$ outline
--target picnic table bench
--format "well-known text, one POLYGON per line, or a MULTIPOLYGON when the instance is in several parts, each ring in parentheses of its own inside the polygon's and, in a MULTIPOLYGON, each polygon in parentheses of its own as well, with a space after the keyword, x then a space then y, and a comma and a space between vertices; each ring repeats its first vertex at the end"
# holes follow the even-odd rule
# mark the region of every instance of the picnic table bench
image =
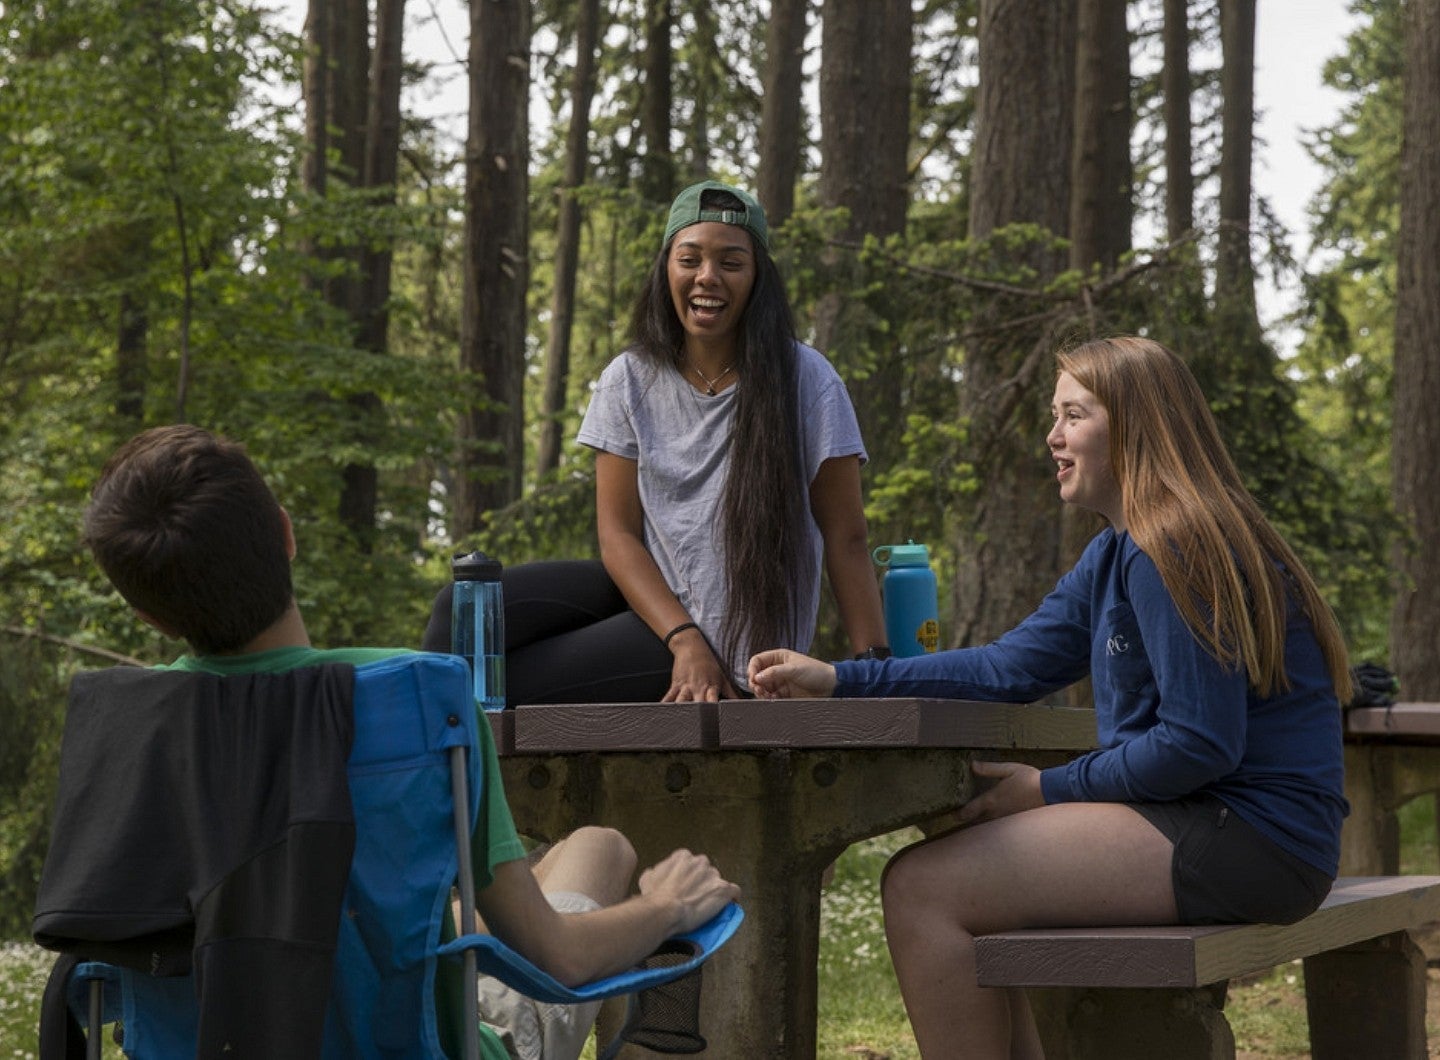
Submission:
POLYGON ((993 934, 976 939, 977 976, 982 986, 1052 988, 1033 997, 1048 1060, 1233 1060, 1236 1042, 1223 1012, 1228 980, 1302 959, 1312 1060, 1356 1060, 1365 1056, 1393 1060, 1424 1060, 1428 1056, 1425 1025, 1426 961, 1410 932, 1440 917, 1440 876, 1340 878, 1320 910, 1296 924, 1025 930, 993 934))

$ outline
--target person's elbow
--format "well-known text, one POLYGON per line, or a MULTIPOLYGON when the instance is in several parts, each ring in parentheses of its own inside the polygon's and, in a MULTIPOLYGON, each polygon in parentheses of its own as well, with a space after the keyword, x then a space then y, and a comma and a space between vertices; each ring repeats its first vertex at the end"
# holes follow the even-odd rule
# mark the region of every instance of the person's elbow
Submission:
POLYGON ((592 967, 582 954, 562 949, 540 966, 544 971, 564 986, 570 988, 576 988, 584 985, 596 977, 592 967))
POLYGON ((1152 768, 1136 768, 1133 797, 1142 801, 1162 801, 1190 795, 1234 773, 1243 759, 1244 747, 1211 739, 1196 739, 1172 743, 1163 755, 1155 757, 1149 764, 1152 768))

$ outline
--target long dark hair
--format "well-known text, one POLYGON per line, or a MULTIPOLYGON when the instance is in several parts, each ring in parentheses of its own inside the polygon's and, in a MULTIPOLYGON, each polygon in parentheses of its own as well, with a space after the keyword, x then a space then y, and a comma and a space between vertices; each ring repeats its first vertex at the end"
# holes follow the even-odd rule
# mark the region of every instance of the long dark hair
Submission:
MULTIPOLYGON (((730 603, 721 632, 723 653, 727 663, 738 654, 795 642, 800 624, 797 573, 807 562, 808 483, 801 462, 797 358, 793 320, 780 273, 769 252, 751 237, 757 275, 740 320, 734 363, 738 379, 727 478, 721 501, 720 526, 730 603)), ((656 258, 632 313, 632 348, 656 366, 680 370, 685 333, 674 308, 668 280, 669 243, 656 258)), ((731 209, 744 205, 723 192, 707 192, 706 208, 731 209)))

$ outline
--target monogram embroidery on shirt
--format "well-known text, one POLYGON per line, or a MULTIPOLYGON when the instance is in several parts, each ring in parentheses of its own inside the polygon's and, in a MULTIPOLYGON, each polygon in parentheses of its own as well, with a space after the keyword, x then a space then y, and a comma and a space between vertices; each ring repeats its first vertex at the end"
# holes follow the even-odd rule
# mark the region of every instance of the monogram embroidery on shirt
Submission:
POLYGON ((1119 654, 1123 654, 1129 651, 1130 646, 1125 636, 1117 634, 1107 638, 1106 645, 1107 655, 1113 656, 1119 654))

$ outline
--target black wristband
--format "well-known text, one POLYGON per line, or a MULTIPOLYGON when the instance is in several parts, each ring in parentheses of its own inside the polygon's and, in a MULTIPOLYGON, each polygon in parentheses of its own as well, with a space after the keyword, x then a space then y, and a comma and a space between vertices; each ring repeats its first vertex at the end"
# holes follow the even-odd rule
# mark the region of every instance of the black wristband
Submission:
POLYGON ((873 646, 857 654, 853 657, 855 661, 869 660, 867 659, 880 660, 890 658, 892 654, 891 649, 885 646, 873 646))
POLYGON ((697 624, 692 621, 688 621, 678 625, 669 631, 663 639, 664 646, 668 649, 671 640, 680 633, 689 629, 698 629, 697 624))

